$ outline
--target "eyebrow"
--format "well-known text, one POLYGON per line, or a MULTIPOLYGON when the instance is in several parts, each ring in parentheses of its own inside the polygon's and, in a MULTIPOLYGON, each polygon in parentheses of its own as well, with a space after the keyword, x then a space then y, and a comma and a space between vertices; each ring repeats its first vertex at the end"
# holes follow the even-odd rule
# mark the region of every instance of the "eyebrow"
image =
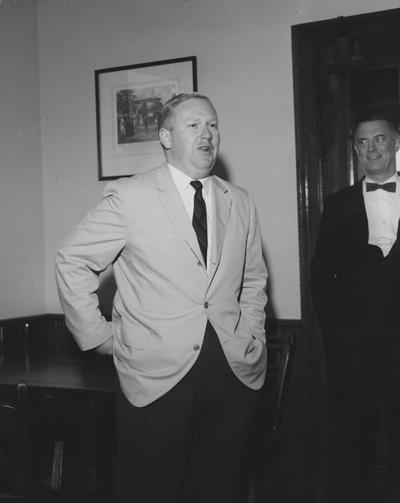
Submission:
MULTIPOLYGON (((185 119, 184 120, 185 123, 192 122, 196 122, 204 120, 200 117, 193 116, 185 119)), ((218 119, 216 118, 211 118, 204 121, 207 123, 218 123, 218 119)))
MULTIPOLYGON (((388 135, 385 133, 378 133, 371 136, 374 138, 381 137, 385 137, 388 135)), ((356 137, 356 141, 365 140, 369 138, 370 137, 364 136, 361 137, 357 138, 356 137)))

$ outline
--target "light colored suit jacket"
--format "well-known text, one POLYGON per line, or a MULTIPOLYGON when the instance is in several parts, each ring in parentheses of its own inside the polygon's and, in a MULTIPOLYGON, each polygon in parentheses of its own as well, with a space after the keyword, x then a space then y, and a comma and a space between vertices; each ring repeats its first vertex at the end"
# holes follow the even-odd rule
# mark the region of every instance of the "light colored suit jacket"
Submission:
POLYGON ((215 329, 228 362, 236 376, 249 388, 258 389, 262 386, 266 370, 265 317, 267 271, 262 255, 261 235, 255 206, 246 191, 214 176, 212 245, 209 268, 207 272, 194 230, 166 164, 149 172, 111 182, 105 189, 103 200, 64 240, 56 258, 56 279, 67 325, 82 350, 94 348, 112 337, 114 360, 122 388, 128 399, 136 406, 145 406, 171 389, 192 367, 199 355, 208 319, 215 329), (99 285, 99 273, 112 263, 117 289, 113 305, 112 322, 107 322, 100 313, 96 291, 99 285))

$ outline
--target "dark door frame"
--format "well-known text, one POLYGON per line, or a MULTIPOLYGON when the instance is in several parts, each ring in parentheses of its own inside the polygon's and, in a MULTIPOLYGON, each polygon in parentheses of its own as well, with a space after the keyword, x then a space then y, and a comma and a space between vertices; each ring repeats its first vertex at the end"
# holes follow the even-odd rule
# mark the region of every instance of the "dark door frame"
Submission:
MULTIPOLYGON (((368 57, 363 59, 358 53, 362 51, 363 42, 386 39, 387 43, 395 42, 400 37, 400 8, 372 13, 345 17, 291 26, 292 46, 295 119, 296 157, 300 240, 301 298, 302 319, 306 318, 309 311, 308 294, 308 284, 309 261, 313 250, 324 198, 327 194, 324 186, 323 165, 324 160, 321 134, 322 128, 322 120, 323 78, 321 57, 330 57, 325 48, 330 44, 330 50, 335 52, 336 71, 339 63, 343 66, 343 71, 368 65, 368 57)), ((353 160, 349 149, 345 177, 349 184, 352 180, 352 166, 353 160)), ((371 56, 381 58, 383 66, 385 63, 385 53, 371 56)), ((350 131, 350 120, 349 116, 348 127, 350 131)))
POLYGON ((329 467, 325 466, 325 461, 331 455, 334 442, 327 432, 330 419, 329 405, 326 399, 325 370, 322 338, 312 307, 309 286, 309 266, 314 248, 325 196, 352 182, 354 177, 352 148, 349 139, 352 117, 347 111, 351 105, 351 97, 346 86, 346 78, 341 81, 345 83, 337 95, 343 94, 340 123, 335 126, 337 131, 343 130, 339 152, 343 162, 341 172, 330 178, 330 167, 326 161, 326 143, 323 137, 323 127, 330 116, 330 109, 326 107, 326 73, 327 61, 332 60, 335 66, 334 73, 343 74, 351 69, 363 69, 370 65, 370 55, 375 65, 378 60, 383 66, 392 64, 384 59, 388 53, 384 49, 400 39, 400 8, 377 12, 291 26, 293 66, 298 210, 302 328, 297 355, 298 378, 302 383, 302 423, 305 427, 302 433, 309 448, 305 460, 311 494, 299 496, 299 501, 322 503, 330 501, 327 483, 329 467), (374 40, 383 47, 381 52, 372 53, 375 49, 374 40))

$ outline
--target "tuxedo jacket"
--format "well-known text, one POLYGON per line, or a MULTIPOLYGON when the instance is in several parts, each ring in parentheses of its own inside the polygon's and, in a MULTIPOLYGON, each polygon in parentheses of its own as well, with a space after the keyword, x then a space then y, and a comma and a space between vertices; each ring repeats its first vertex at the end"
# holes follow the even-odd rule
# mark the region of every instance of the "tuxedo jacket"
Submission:
POLYGON ((262 386, 266 370, 265 317, 267 270, 263 259, 260 228, 255 205, 245 190, 213 176, 213 223, 209 270, 205 266, 195 232, 166 164, 154 170, 110 183, 105 189, 103 199, 64 240, 56 258, 56 279, 67 325, 81 349, 86 350, 96 347, 112 337, 114 361, 123 391, 132 404, 143 406, 155 400, 174 386, 191 368, 199 355, 207 322, 211 321, 232 371, 248 388, 257 389, 262 386), (99 310, 96 292, 99 285, 99 273, 112 263, 117 286, 111 322, 106 321, 99 310))
POLYGON ((321 220, 315 253, 311 265, 311 287, 313 300, 317 315, 324 327, 337 326, 339 330, 355 337, 393 335, 398 333, 400 317, 398 306, 400 291, 400 243, 399 234, 388 255, 384 257, 380 247, 368 244, 369 235, 367 218, 362 189, 362 181, 353 186, 343 189, 327 198, 321 220))

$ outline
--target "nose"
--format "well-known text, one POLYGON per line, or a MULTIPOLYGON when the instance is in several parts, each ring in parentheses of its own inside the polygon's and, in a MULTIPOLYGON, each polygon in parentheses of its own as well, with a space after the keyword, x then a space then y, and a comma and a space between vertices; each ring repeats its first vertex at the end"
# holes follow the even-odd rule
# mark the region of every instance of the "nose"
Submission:
POLYGON ((212 135, 210 127, 206 124, 205 124, 202 129, 201 132, 201 138, 204 139, 211 139, 212 137, 212 135))
POLYGON ((374 151, 376 150, 376 146, 375 141, 374 139, 370 139, 369 141, 368 139, 368 145, 367 147, 368 151, 374 151))

